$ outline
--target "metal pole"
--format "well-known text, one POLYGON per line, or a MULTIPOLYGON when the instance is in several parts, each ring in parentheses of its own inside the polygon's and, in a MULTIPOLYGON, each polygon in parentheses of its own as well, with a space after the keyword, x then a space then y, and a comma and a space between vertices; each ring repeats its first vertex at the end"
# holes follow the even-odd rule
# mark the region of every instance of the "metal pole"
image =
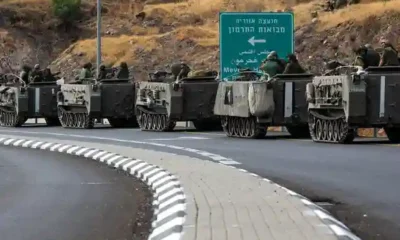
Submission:
POLYGON ((101 64, 101 8, 101 0, 97 0, 97 60, 96 75, 97 77, 99 73, 99 69, 101 64))

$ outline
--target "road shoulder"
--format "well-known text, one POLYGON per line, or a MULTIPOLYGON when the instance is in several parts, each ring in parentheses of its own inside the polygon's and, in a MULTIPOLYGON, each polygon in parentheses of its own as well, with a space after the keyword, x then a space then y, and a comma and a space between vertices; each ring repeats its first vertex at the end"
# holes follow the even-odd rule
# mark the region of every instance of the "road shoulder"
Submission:
POLYGON ((154 178, 155 170, 158 166, 172 174, 163 181, 157 181, 155 212, 156 218, 153 225, 154 229, 151 239, 162 239, 166 236, 177 236, 170 239, 179 239, 183 225, 184 234, 182 239, 274 239, 278 240, 293 239, 317 239, 321 240, 340 239, 359 239, 351 233, 349 229, 324 210, 303 197, 266 179, 241 169, 205 160, 168 153, 121 146, 94 143, 81 141, 77 143, 73 141, 48 138, 18 137, 10 135, 0 135, 2 144, 35 148, 50 150, 85 156, 108 164, 114 167, 119 167, 118 162, 112 159, 118 156, 134 159, 130 165, 124 165, 123 169, 129 171, 145 181, 154 178))

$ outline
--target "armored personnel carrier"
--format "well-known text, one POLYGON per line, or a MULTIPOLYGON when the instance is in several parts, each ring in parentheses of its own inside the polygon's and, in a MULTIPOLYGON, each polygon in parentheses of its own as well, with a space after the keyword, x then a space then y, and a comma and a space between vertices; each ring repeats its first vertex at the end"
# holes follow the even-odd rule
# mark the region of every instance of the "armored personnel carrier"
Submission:
POLYGON ((20 79, 16 75, 12 81, 4 82, 0 85, 0 126, 9 127, 19 127, 25 123, 30 118, 44 118, 48 126, 59 126, 60 124, 57 117, 57 108, 56 95, 60 87, 56 82, 43 82, 31 83, 27 85, 20 79))
POLYGON ((149 74, 149 81, 139 83, 137 88, 136 109, 136 115, 141 130, 160 131, 172 131, 175 127, 177 121, 192 121, 196 129, 200 131, 220 129, 219 119, 213 113, 213 107, 218 86, 218 82, 216 76, 196 76, 184 78, 176 82, 172 74, 165 72, 157 72, 153 74, 149 74))
POLYGON ((268 126, 285 126, 292 137, 298 138, 309 137, 307 121, 307 103, 305 97, 305 92, 306 84, 312 81, 313 75, 307 74, 283 74, 277 75, 271 79, 261 73, 252 72, 248 69, 241 69, 238 76, 233 76, 235 81, 228 81, 220 82, 213 114, 220 116, 223 129, 228 137, 251 138, 262 138, 266 136, 268 126))
POLYGON ((400 67, 370 67, 363 71, 360 67, 346 66, 337 71, 333 74, 329 74, 325 76, 316 76, 311 83, 307 84, 307 96, 309 115, 309 127, 311 136, 314 142, 318 142, 339 143, 343 144, 352 142, 356 135, 356 128, 384 128, 389 140, 396 143, 400 142, 400 67))
POLYGON ((107 118, 112 127, 137 127, 134 105, 135 97, 135 84, 129 80, 108 79, 99 81, 89 79, 83 83, 73 82, 69 84, 62 84, 60 91, 57 95, 58 111, 58 117, 63 127, 68 128, 81 128, 88 129, 93 128, 95 119, 100 118, 107 118))

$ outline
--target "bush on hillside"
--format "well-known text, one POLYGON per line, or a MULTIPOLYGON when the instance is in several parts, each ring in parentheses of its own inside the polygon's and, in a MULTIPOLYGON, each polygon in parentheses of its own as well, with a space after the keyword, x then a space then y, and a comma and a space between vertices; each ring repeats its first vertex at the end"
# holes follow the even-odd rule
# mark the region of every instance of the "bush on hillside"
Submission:
POLYGON ((52 6, 54 14, 60 19, 63 23, 70 24, 80 16, 81 4, 81 0, 52 0, 52 6))

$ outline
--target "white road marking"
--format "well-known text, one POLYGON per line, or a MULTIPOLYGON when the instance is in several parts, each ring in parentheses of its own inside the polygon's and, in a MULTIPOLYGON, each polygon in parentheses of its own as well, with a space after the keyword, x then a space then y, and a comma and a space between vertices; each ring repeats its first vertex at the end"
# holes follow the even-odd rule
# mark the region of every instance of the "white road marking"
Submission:
POLYGON ((201 137, 178 137, 176 138, 166 138, 150 139, 145 139, 148 141, 166 141, 183 140, 206 140, 211 138, 201 137))
MULTIPOLYGON (((72 134, 54 133, 41 132, 29 131, 20 131, 4 130, 0 130, 0 132, 4 132, 20 134, 30 134, 35 135, 40 134, 52 136, 72 137, 75 138, 88 139, 108 141, 124 143, 138 144, 154 146, 164 147, 193 153, 213 160, 214 161, 227 165, 239 165, 242 164, 232 159, 224 157, 220 155, 196 149, 177 146, 175 145, 155 143, 150 142, 146 141, 139 141, 114 138, 103 137, 91 136, 72 134)), ((85 154, 86 158, 90 153, 90 152, 85 154)))

